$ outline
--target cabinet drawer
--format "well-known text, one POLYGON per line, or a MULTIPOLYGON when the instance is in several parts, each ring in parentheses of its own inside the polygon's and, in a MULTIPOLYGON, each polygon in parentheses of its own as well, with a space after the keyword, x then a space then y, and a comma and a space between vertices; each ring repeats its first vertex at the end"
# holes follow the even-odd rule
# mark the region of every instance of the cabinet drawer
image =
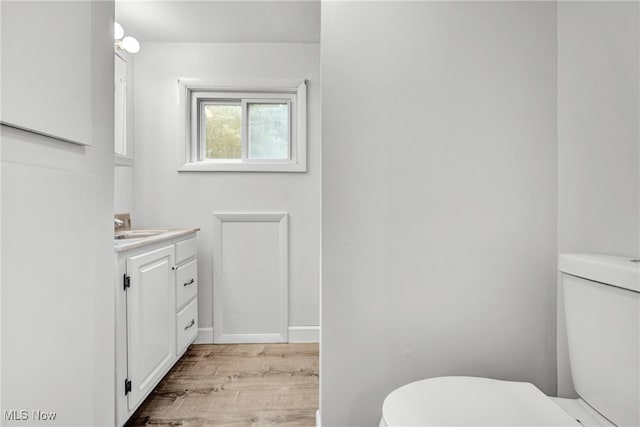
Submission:
POLYGON ((177 354, 180 355, 183 351, 193 340, 197 334, 198 330, 197 305, 197 299, 194 299, 185 307, 181 311, 177 313, 177 320, 176 324, 177 330, 177 354))
POLYGON ((179 263, 191 257, 196 255, 197 251, 196 238, 192 238, 176 243, 176 258, 175 262, 179 263))
POLYGON ((178 309, 197 294, 197 260, 195 259, 182 266, 178 267, 176 274, 176 306, 178 309))

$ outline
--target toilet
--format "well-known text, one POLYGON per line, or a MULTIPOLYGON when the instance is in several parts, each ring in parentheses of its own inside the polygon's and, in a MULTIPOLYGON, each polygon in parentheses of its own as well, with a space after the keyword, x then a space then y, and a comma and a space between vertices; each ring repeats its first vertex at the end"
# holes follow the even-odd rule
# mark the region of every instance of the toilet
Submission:
POLYGON ((451 376, 425 379, 402 386, 389 394, 383 404, 380 427, 415 426, 640 426, 640 264, 635 260, 616 256, 585 254, 564 254, 559 256, 559 267, 564 303, 571 372, 578 399, 550 398, 530 383, 507 381, 479 377, 451 376))

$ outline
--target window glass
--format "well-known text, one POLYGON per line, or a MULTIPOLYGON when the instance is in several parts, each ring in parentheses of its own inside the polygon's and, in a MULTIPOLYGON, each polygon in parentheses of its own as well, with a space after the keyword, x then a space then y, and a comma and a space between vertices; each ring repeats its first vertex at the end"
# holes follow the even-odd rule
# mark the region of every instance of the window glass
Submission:
POLYGON ((280 160, 289 159, 289 104, 285 103, 248 103, 248 158, 253 159, 265 159, 280 160))
POLYGON ((204 107, 205 131, 205 140, 206 138, 204 157, 207 159, 241 159, 242 155, 242 105, 228 105, 206 104, 204 107))

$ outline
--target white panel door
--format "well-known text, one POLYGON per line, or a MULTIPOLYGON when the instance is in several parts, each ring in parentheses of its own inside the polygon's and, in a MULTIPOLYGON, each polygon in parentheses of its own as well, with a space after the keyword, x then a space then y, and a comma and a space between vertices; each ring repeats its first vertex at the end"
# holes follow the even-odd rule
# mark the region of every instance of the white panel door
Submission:
POLYGON ((287 213, 214 213, 214 268, 213 317, 214 343, 245 343, 288 342, 288 258, 287 213))
POLYGON ((128 378, 131 383, 131 390, 128 396, 128 407, 133 410, 151 388, 155 386, 171 366, 175 355, 175 276, 173 271, 174 263, 174 246, 172 245, 136 256, 127 258, 127 273, 130 278, 130 286, 127 290, 127 346, 128 378))

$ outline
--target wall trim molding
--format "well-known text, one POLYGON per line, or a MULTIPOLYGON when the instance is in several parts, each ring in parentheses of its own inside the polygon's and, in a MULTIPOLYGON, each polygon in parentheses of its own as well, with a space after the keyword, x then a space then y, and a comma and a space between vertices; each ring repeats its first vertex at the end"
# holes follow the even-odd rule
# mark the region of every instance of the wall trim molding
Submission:
POLYGON ((320 326, 290 326, 288 329, 288 334, 289 338, 288 342, 293 343, 315 343, 319 342, 320 338, 320 326))
POLYGON ((284 337, 280 334, 276 333, 252 334, 243 334, 224 334, 215 337, 215 344, 238 344, 261 343, 286 343, 286 337, 284 337))
MULTIPOLYGON (((289 343, 314 343, 319 342, 320 334, 320 326, 290 326, 288 329, 289 343)), ((198 334, 193 344, 213 344, 213 327, 204 327, 198 329, 198 334)))
POLYGON ((288 212, 213 212, 213 304, 213 343, 252 343, 277 342, 284 343, 288 342, 288 289, 289 285, 288 217, 288 212), (223 251, 224 247, 223 224, 228 223, 258 223, 276 223, 278 227, 276 239, 278 256, 277 265, 277 276, 276 280, 278 296, 277 319, 277 327, 273 330, 246 334, 228 333, 224 322, 225 280, 226 276, 223 272, 223 251))
POLYGON ((194 344, 212 344, 213 342, 213 328, 211 327, 206 327, 204 328, 200 328, 199 327, 197 336, 194 342, 194 344))

